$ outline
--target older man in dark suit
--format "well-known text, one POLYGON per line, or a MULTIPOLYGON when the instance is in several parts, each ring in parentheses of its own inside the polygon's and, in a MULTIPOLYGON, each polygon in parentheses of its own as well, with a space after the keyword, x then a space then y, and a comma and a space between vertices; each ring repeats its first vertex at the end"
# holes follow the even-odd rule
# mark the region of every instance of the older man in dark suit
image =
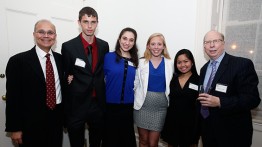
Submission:
POLYGON ((93 8, 89 7, 85 7, 80 10, 78 23, 82 30, 79 36, 62 44, 62 51, 63 61, 65 72, 65 77, 74 77, 68 82, 70 83, 67 87, 67 93, 65 103, 66 123, 69 135, 71 147, 84 147, 85 137, 85 124, 88 123, 89 133, 89 142, 91 147, 100 147, 103 134, 104 113, 105 99, 105 88, 103 68, 104 59, 104 55, 109 51, 109 47, 108 43, 100 39, 95 37, 95 31, 98 24, 98 17, 97 13, 93 8))
POLYGON ((9 59, 6 69, 6 73, 7 81, 6 86, 7 90, 6 97, 7 95, 6 106, 6 131, 11 133, 11 138, 15 144, 19 144, 20 147, 62 147, 62 137, 63 133, 62 120, 62 94, 61 90, 63 85, 63 80, 62 59, 61 55, 52 51, 51 48, 55 43, 56 39, 56 30, 54 25, 48 20, 40 20, 35 25, 34 33, 33 33, 36 44, 31 50, 15 55, 9 59))
POLYGON ((224 47, 225 42, 224 39, 224 35, 216 31, 209 31, 204 38, 204 49, 206 53, 210 58, 210 61, 205 64, 201 69, 200 74, 200 83, 203 83, 204 87, 206 88, 205 93, 200 94, 198 99, 201 105, 199 112, 201 123, 201 127, 202 139, 204 147, 250 147, 252 143, 252 136, 253 132, 251 110, 252 109, 258 106, 261 100, 259 96, 258 87, 258 78, 253 64, 251 60, 245 58, 232 56, 226 53, 224 47))

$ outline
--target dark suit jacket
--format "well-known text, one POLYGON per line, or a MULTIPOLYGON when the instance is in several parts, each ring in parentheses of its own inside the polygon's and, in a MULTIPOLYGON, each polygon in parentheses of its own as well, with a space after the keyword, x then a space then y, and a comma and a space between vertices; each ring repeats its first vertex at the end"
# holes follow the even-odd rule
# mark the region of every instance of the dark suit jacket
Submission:
POLYGON ((62 52, 65 75, 65 78, 67 78, 69 74, 74 76, 73 80, 70 85, 67 86, 67 90, 65 105, 67 114, 75 111, 81 105, 87 100, 91 98, 93 88, 95 88, 97 98, 100 105, 104 108, 105 102, 105 91, 104 74, 103 70, 104 56, 109 51, 109 47, 108 43, 98 38, 96 40, 98 51, 98 61, 93 74, 90 64, 88 64, 88 60, 84 50, 83 44, 80 35, 62 44, 62 52))
MULTIPOLYGON (((7 100, 6 101, 6 132, 24 131, 39 132, 36 134, 32 134, 36 136, 41 134, 41 130, 45 130, 46 126, 46 121, 48 117, 46 111, 47 113, 46 98, 46 84, 44 74, 39 61, 36 51, 35 46, 31 50, 12 56, 9 60, 6 69, 6 76, 7 80, 6 85, 7 92, 6 93, 7 100)), ((53 52, 54 57, 56 64, 60 80, 61 90, 63 85, 63 81, 62 58, 60 54, 53 52)), ((62 121, 62 119, 59 120, 62 121)))
MULTIPOLYGON (((220 98, 221 107, 209 108, 210 114, 207 119, 202 119, 202 134, 204 139, 206 135, 210 137, 221 146, 221 142, 224 142, 223 147, 230 146, 237 146, 237 142, 241 146, 251 144, 253 131, 251 114, 250 110, 258 106, 261 100, 260 99, 258 89, 258 78, 253 64, 251 60, 244 58, 232 56, 226 53, 220 64, 218 68, 211 87, 213 87, 210 92, 210 95, 216 96, 220 98), (223 85, 227 87, 226 92, 222 92, 216 89, 217 84, 223 85)), ((202 68, 200 72, 200 84, 203 83, 208 64, 207 62, 202 68)))

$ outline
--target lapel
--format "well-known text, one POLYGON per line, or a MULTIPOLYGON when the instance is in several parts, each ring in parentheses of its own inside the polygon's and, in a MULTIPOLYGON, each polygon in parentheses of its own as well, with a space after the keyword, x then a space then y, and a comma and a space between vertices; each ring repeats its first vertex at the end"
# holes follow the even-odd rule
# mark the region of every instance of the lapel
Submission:
POLYGON ((89 71, 91 75, 92 73, 92 69, 90 64, 89 64, 87 56, 86 57, 84 48, 83 43, 80 36, 81 34, 80 35, 76 37, 74 44, 74 45, 76 48, 76 54, 77 54, 76 56, 83 60, 84 60, 85 64, 86 62, 85 69, 87 69, 88 73, 89 71))
POLYGON ((29 50, 28 54, 28 58, 26 62, 28 63, 36 74, 38 77, 39 75, 40 82, 41 80, 44 84, 45 83, 45 79, 44 75, 40 62, 36 53, 36 51, 35 46, 30 50, 29 50))
POLYGON ((82 59, 89 65, 88 63, 88 59, 86 55, 85 54, 84 47, 80 36, 81 34, 76 38, 75 42, 76 50, 76 51, 78 55, 77 57, 80 57, 82 59))
POLYGON ((165 80, 166 78, 165 84, 166 82, 166 87, 169 87, 167 88, 166 89, 166 96, 168 97, 169 92, 170 94, 170 89, 169 88, 170 82, 172 78, 173 72, 173 65, 171 60, 169 59, 164 58, 165 64, 165 78, 166 76, 165 80))
POLYGON ((97 61, 97 62, 94 72, 96 72, 98 67, 100 64, 102 58, 104 57, 103 48, 102 44, 98 38, 96 38, 97 48, 98 57, 96 58, 98 58, 97 61))
POLYGON ((212 83, 211 86, 211 87, 215 87, 215 85, 222 76, 222 75, 225 76, 223 73, 226 71, 229 61, 230 56, 226 53, 223 59, 222 59, 220 64, 218 68, 212 83))
POLYGON ((53 51, 52 52, 54 56, 55 61, 56 63, 55 62, 59 76, 60 82, 62 77, 63 77, 62 68, 61 59, 58 54, 53 51))
POLYGON ((149 63, 150 61, 145 62, 145 60, 143 60, 143 65, 142 63, 143 67, 141 69, 141 73, 142 75, 141 74, 142 80, 141 78, 142 82, 143 84, 144 82, 144 95, 145 93, 144 98, 146 95, 146 94, 148 87, 149 72, 149 63), (142 76, 143 74, 145 76, 142 76))
POLYGON ((137 69, 139 78, 139 82, 142 86, 143 88, 143 92, 144 96, 143 97, 147 96, 146 95, 147 90, 148 86, 149 69, 149 60, 148 62, 144 62, 147 61, 143 58, 139 60, 139 68, 137 69))
MULTIPOLYGON (((85 53, 82 41, 81 42, 80 34, 76 39, 76 40, 75 44, 77 53, 79 56, 77 57, 79 57, 85 61, 86 65, 86 67, 87 65, 89 70, 92 74, 91 66, 88 63, 88 59, 86 55, 85 57, 85 53)), ((102 60, 104 57, 104 48, 103 50, 104 46, 103 43, 97 38, 96 37, 97 50, 98 56, 97 63, 95 69, 94 73, 95 72, 96 72, 99 65, 101 65, 102 60)))
POLYGON ((166 83, 166 87, 169 87, 169 83, 171 80, 173 73, 173 66, 172 68, 171 60, 164 58, 165 66, 165 71, 166 83))
POLYGON ((147 61, 144 59, 142 59, 141 66, 141 72, 143 75, 144 73, 147 78, 149 75, 149 62, 151 61, 147 61))
POLYGON ((206 73, 208 65, 210 61, 208 62, 201 68, 199 81, 201 86, 202 85, 204 84, 204 80, 206 73))

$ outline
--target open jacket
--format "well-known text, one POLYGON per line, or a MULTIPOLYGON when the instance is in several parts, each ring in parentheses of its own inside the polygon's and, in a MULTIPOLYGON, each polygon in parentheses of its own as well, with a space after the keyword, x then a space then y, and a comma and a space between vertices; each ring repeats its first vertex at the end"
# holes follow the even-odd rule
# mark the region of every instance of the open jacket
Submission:
MULTIPOLYGON (((137 69, 134 84, 135 97, 134 104, 134 109, 139 110, 142 106, 145 100, 145 99, 147 92, 148 87, 149 71, 149 61, 147 61, 143 58, 139 60, 139 65, 137 69)), ((169 85, 172 78, 174 66, 173 67, 173 63, 171 59, 168 59, 164 58, 165 66, 165 70, 166 88, 165 95, 166 95, 168 102, 169 100, 168 96, 170 91, 169 89, 169 85)))

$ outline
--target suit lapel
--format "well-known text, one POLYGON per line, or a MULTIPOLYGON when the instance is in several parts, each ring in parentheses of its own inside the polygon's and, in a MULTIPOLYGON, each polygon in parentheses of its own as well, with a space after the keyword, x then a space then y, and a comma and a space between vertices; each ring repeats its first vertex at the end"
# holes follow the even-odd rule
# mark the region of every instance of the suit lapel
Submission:
POLYGON ((85 54, 84 46, 83 45, 80 35, 79 35, 76 40, 75 44, 77 53, 79 56, 77 56, 82 58, 80 59, 84 59, 84 60, 88 65, 88 60, 86 55, 85 54))
POLYGON ((215 85, 217 82, 221 77, 227 68, 229 60, 229 55, 227 54, 226 53, 220 64, 218 68, 212 83, 211 86, 211 87, 215 87, 215 85))
POLYGON ((100 64, 101 60, 102 59, 104 55, 103 51, 102 47, 103 48, 101 43, 100 43, 99 39, 96 38, 97 48, 98 57, 97 62, 95 69, 95 72, 100 64))
POLYGON ((31 64, 32 69, 33 69, 37 76, 39 76, 40 80, 45 83, 45 79, 44 75, 40 62, 36 53, 36 50, 34 46, 28 53, 29 53, 28 56, 28 60, 27 62, 30 66, 31 64))
POLYGON ((203 67, 200 72, 200 76, 199 81, 200 81, 200 85, 203 85, 204 83, 204 81, 207 69, 209 62, 207 62, 203 67))
POLYGON ((56 64, 57 69, 59 76, 60 81, 63 76, 62 69, 61 59, 57 54, 52 51, 53 53, 56 64))
POLYGON ((83 43, 80 36, 81 34, 76 38, 76 40, 74 46, 76 47, 77 57, 80 57, 80 59, 84 60, 85 64, 86 62, 85 69, 92 74, 92 69, 90 64, 89 64, 87 56, 86 56, 84 48, 83 43))

